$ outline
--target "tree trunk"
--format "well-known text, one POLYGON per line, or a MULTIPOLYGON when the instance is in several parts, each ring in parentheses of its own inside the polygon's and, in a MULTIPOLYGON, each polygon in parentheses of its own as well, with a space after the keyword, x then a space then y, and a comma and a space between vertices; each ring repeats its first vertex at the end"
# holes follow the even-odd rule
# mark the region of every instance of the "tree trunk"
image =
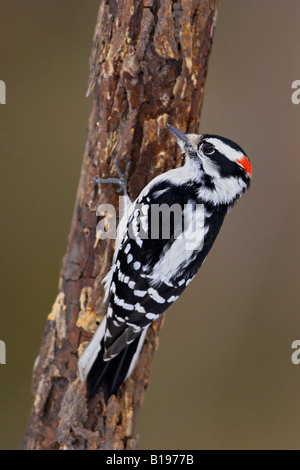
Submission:
POLYGON ((85 399, 85 384, 79 382, 77 364, 78 358, 104 315, 107 306, 103 302, 104 294, 102 280, 110 267, 114 248, 114 240, 99 240, 96 236, 97 215, 96 210, 99 204, 108 202, 117 206, 118 196, 113 185, 97 185, 92 179, 96 175, 103 177, 116 176, 112 158, 113 151, 123 169, 131 161, 128 188, 131 199, 135 199, 143 187, 158 174, 181 164, 181 158, 174 139, 165 127, 166 122, 184 131, 197 132, 208 60, 219 0, 180 0, 172 2, 164 0, 101 0, 90 61, 89 94, 95 90, 81 175, 67 251, 61 274, 59 292, 47 321, 39 355, 35 363, 33 375, 33 391, 35 399, 24 443, 24 449, 135 449, 137 444, 134 434, 134 426, 150 377, 151 360, 157 345, 161 318, 149 329, 139 362, 132 376, 123 384, 117 397, 112 397, 106 407, 100 393, 90 401, 85 399))

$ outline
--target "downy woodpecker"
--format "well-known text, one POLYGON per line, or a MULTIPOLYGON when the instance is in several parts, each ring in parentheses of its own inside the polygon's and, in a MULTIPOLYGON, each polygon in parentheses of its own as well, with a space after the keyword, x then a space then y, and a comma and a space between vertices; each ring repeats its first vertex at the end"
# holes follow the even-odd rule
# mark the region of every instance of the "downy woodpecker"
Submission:
MULTIPOLYGON (((87 382, 87 397, 91 398, 102 388, 106 402, 112 394, 116 394, 120 386, 131 374, 137 362, 149 325, 156 319, 175 301, 190 282, 204 261, 218 234, 225 216, 249 186, 251 177, 251 164, 243 149, 230 140, 216 135, 205 135, 186 134, 168 125, 168 128, 176 138, 185 159, 183 166, 164 173, 153 179, 141 192, 119 224, 115 251, 112 266, 105 278, 106 297, 109 301, 107 312, 92 340, 79 360, 79 368, 81 379, 87 382), (174 214, 168 218, 168 236, 165 236, 164 227, 157 227, 159 218, 154 221, 153 208, 170 207, 175 204, 181 216, 174 214)), ((108 182, 116 182, 114 178, 108 182)))

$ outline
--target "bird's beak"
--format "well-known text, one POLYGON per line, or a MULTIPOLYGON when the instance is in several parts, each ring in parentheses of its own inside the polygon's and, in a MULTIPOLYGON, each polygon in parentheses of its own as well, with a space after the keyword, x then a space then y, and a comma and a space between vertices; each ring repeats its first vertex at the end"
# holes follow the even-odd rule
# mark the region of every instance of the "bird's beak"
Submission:
POLYGON ((179 142, 187 143, 187 135, 181 131, 167 124, 166 125, 167 129, 172 132, 172 133, 176 138, 179 142))

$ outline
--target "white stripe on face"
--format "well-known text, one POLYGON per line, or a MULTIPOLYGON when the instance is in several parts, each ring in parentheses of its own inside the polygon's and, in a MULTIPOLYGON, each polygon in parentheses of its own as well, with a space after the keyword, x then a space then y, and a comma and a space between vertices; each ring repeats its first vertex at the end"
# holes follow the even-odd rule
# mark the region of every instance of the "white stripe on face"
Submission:
POLYGON ((211 143, 217 150, 219 152, 232 161, 235 162, 239 159, 245 155, 242 152, 235 149, 234 149, 225 143, 220 140, 216 138, 207 138, 206 137, 205 142, 211 143))

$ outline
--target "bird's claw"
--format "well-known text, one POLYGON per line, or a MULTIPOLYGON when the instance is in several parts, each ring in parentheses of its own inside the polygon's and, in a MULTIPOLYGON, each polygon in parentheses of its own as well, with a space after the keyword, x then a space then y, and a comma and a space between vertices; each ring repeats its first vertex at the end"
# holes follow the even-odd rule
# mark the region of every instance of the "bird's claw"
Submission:
POLYGON ((117 185, 120 188, 116 191, 121 193, 121 190, 126 197, 127 195, 127 188, 128 176, 131 162, 128 162, 126 165, 125 171, 123 172, 120 167, 116 157, 114 153, 112 153, 112 155, 113 161, 117 171, 119 177, 117 178, 100 178, 96 176, 92 179, 98 184, 106 184, 108 183, 117 185))

